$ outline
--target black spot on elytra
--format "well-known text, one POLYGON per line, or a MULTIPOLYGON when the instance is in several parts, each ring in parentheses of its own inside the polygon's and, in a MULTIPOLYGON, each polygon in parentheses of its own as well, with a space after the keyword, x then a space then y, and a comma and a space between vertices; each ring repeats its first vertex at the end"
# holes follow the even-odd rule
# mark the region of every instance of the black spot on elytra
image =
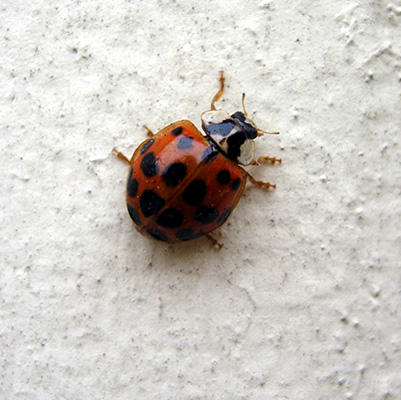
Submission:
POLYGON ((231 207, 229 207, 221 214, 217 221, 219 224, 223 224, 228 218, 232 210, 231 207))
POLYGON ((218 212, 215 208, 206 206, 201 206, 196 210, 194 218, 198 221, 202 223, 203 224, 209 224, 216 220, 218 216, 218 212))
POLYGON ((241 180, 240 178, 236 178, 232 183, 231 185, 231 189, 235 191, 238 190, 241 184, 241 180))
POLYGON ((190 149, 193 145, 193 139, 192 137, 182 136, 179 140, 177 145, 178 149, 183 150, 190 149))
POLYGON ((183 214, 178 210, 174 208, 168 208, 165 210, 159 215, 157 219, 157 223, 161 226, 167 228, 177 228, 183 224, 184 218, 183 214))
POLYGON ((207 191, 207 188, 205 182, 201 179, 196 179, 190 183, 184 191, 182 195, 183 200, 188 204, 194 206, 199 204, 202 202, 207 191))
POLYGON ((217 181, 218 181, 220 185, 225 185, 229 183, 231 178, 230 173, 228 170, 221 170, 217 175, 217 181))
POLYGON ((128 212, 131 218, 134 222, 136 225, 140 226, 141 224, 140 218, 138 212, 132 207, 128 204, 127 205, 128 212))
POLYGON ((159 169, 155 156, 153 152, 150 152, 144 156, 141 162, 141 168, 146 177, 152 177, 156 175, 159 171, 159 169))
POLYGON ((167 236, 163 231, 156 229, 147 229, 147 233, 155 239, 161 241, 165 242, 169 242, 169 240, 167 236))
POLYGON ((143 213, 145 217, 149 217, 155 214, 164 206, 165 202, 161 197, 151 190, 145 190, 140 197, 140 205, 142 212, 143 213))
POLYGON ((203 152, 202 157, 202 162, 206 162, 205 163, 213 161, 218 155, 219 154, 215 147, 211 146, 210 146, 203 152))
POLYGON ((177 239, 184 241, 195 239, 205 234, 202 232, 195 234, 193 229, 189 228, 188 228, 178 231, 175 235, 177 239))
POLYGON ((172 130, 172 134, 175 136, 177 136, 181 134, 183 129, 180 125, 179 127, 177 127, 172 130))
POLYGON ((162 176, 162 177, 164 181, 167 186, 175 186, 184 179, 184 178, 186 174, 186 165, 183 163, 177 162, 179 163, 173 163, 167 166, 165 170, 163 171, 162 176))
POLYGON ((127 193, 130 197, 134 197, 137 195, 138 189, 138 183, 137 179, 133 178, 131 178, 131 173, 128 178, 127 185, 127 193))
POLYGON ((140 151, 141 156, 142 155, 151 147, 155 140, 154 139, 150 139, 146 141, 143 145, 140 151))

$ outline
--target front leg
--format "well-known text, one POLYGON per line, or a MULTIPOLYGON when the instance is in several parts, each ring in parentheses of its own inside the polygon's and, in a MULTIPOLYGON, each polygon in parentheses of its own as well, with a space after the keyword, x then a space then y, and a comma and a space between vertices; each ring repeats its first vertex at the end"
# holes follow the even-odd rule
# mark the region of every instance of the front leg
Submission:
POLYGON ((260 156, 257 161, 255 160, 254 160, 248 165, 259 165, 265 163, 272 163, 270 164, 280 163, 281 165, 282 160, 275 157, 264 156, 260 156))
POLYGON ((271 183, 257 180, 246 171, 245 171, 251 183, 265 188, 276 188, 276 185, 271 183))

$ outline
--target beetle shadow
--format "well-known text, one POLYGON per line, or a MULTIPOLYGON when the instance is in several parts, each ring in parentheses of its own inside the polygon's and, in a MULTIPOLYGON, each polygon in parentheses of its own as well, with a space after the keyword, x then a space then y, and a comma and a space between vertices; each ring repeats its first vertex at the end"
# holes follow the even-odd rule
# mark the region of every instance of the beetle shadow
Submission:
POLYGON ((148 254, 146 264, 142 262, 130 265, 136 270, 151 269, 161 271, 169 270, 169 272, 184 273, 188 274, 203 270, 210 268, 222 268, 229 267, 230 262, 227 258, 227 254, 228 247, 224 246, 220 249, 215 247, 206 237, 201 237, 190 241, 168 244, 145 238, 140 238, 145 241, 132 251, 132 259, 141 259, 145 256, 138 257, 138 247, 140 246, 142 252, 148 254))

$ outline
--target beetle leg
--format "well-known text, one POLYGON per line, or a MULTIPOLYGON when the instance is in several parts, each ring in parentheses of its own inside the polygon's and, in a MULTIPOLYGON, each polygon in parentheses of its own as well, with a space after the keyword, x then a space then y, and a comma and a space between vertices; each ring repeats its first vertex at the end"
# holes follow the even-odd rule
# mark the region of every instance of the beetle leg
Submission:
POLYGON ((249 165, 259 165, 265 163, 272 163, 270 164, 280 163, 281 165, 282 160, 275 157, 264 156, 260 156, 257 160, 253 160, 249 165))
POLYGON ((260 164, 267 162, 273 164, 277 163, 281 164, 282 160, 275 157, 264 156, 260 156, 257 161, 260 164))
POLYGON ((131 164, 129 159, 122 153, 115 148, 114 147, 112 151, 118 156, 116 157, 118 157, 125 162, 129 164, 131 164))
POLYGON ((271 183, 257 180, 253 177, 246 171, 245 171, 249 179, 253 184, 261 186, 265 188, 276 188, 276 185, 271 183))
POLYGON ((143 125, 144 129, 147 131, 147 135, 150 137, 153 137, 155 135, 152 130, 151 130, 145 125, 143 125))
POLYGON ((223 246, 223 244, 222 244, 215 239, 214 237, 209 234, 205 234, 205 236, 208 240, 212 242, 212 243, 217 249, 221 249, 223 246))

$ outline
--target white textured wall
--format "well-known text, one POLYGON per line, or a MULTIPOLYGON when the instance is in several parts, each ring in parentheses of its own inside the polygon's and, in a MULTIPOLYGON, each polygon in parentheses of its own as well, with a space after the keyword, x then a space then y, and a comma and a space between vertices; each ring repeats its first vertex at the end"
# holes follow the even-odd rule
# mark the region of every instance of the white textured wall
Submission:
POLYGON ((185 1, 34 1, 4 1, 0 7, 1 268, 0 273, 0 399, 96 399, 401 399, 401 288, 400 187, 401 2, 397 1, 185 1), (276 192, 249 187, 228 223, 214 235, 226 246, 218 252, 205 240, 172 246, 148 240, 135 231, 124 204, 126 165, 110 153, 114 145, 129 155, 146 136, 141 124, 148 124, 155 131, 176 120, 189 119, 199 125, 199 114, 207 109, 218 86, 218 70, 226 71, 228 87, 223 105, 229 112, 240 108, 241 92, 246 91, 248 112, 261 128, 281 131, 281 136, 266 136, 257 141, 258 153, 283 157, 283 165, 249 168, 255 176, 278 184, 276 192))

